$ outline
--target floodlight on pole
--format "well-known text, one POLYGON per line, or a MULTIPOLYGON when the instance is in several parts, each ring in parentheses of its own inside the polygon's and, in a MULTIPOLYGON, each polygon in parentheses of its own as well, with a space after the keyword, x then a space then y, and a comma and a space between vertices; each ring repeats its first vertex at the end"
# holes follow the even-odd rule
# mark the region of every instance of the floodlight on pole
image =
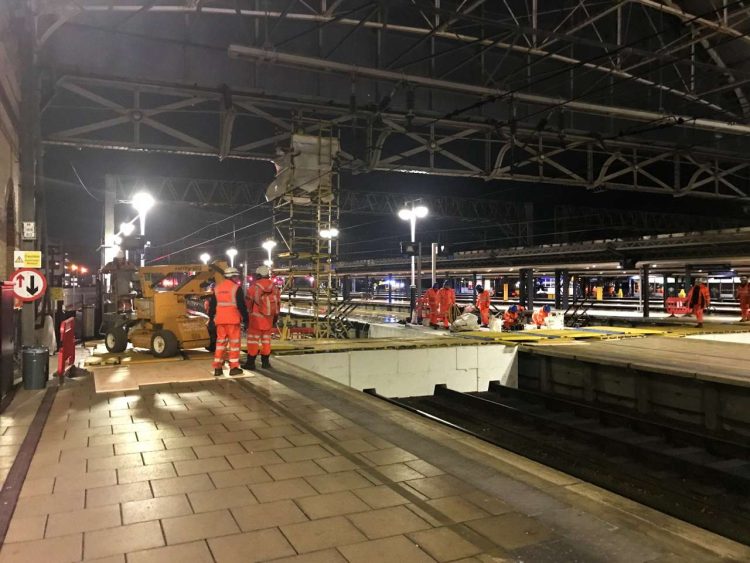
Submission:
MULTIPOLYGON (((418 218, 425 218, 428 214, 428 208, 423 205, 415 205, 415 202, 411 202, 408 207, 404 207, 397 212, 400 219, 410 222, 411 243, 416 243, 416 223, 418 218)), ((416 305, 416 279, 415 256, 411 255, 411 275, 410 298, 410 311, 413 315, 416 305)))
POLYGON ((120 234, 124 235, 125 237, 130 236, 133 232, 135 228, 135 225, 131 222, 125 222, 120 224, 120 234))
POLYGON ((206 265, 208 264, 211 258, 210 254, 206 253, 202 253, 200 256, 200 260, 206 265))
POLYGON ((234 260, 238 253, 237 249, 233 247, 231 247, 226 251, 226 255, 229 257, 230 261, 230 266, 234 268, 234 260))
MULTIPOLYGON (((146 218, 148 211, 152 208, 155 203, 153 196, 149 193, 144 191, 140 191, 133 195, 131 203, 133 207, 138 213, 140 225, 140 232, 141 236, 145 236, 145 232, 146 218)), ((145 266, 145 246, 141 255, 141 266, 145 266)))
POLYGON ((268 252, 267 264, 264 260, 264 264, 270 267, 272 266, 272 250, 276 247, 277 243, 272 239, 267 239, 262 243, 261 247, 268 252))
POLYGON ((154 198, 150 193, 143 191, 137 193, 133 196, 132 203, 133 208, 138 212, 140 221, 141 235, 145 235, 145 226, 146 216, 149 210, 154 206, 155 202, 154 198))

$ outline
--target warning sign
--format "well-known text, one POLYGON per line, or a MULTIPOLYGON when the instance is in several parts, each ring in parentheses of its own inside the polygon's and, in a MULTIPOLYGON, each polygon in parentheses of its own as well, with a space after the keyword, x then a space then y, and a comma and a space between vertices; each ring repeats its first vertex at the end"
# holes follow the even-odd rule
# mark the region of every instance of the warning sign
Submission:
POLYGON ((14 269, 25 268, 42 268, 42 251, 14 251, 14 269))
POLYGON ((11 280, 15 297, 24 302, 30 302, 40 299, 44 294, 47 288, 47 283, 46 279, 42 273, 32 269, 23 269, 15 272, 11 280))

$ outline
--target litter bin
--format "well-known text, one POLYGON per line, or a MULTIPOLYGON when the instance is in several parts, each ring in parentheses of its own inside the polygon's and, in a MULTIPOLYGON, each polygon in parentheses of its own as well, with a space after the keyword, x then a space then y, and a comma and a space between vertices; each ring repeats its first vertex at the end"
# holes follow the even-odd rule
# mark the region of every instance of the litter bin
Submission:
POLYGON ((45 347, 25 347, 22 352, 22 376, 24 389, 42 389, 46 387, 49 376, 49 349, 45 347))

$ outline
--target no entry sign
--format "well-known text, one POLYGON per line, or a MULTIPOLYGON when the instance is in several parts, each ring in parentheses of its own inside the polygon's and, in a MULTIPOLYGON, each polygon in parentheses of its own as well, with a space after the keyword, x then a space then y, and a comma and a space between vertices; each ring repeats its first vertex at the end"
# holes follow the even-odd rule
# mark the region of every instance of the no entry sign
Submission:
POLYGON ((37 270, 25 268, 16 271, 12 278, 13 289, 16 298, 24 302, 30 302, 40 299, 44 294, 47 288, 47 282, 45 276, 37 270))

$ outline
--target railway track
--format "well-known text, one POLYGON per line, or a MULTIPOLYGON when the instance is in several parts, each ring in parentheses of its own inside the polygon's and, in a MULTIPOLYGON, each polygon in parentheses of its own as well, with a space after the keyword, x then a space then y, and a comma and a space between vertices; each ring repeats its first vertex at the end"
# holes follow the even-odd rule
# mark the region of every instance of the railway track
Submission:
POLYGON ((642 417, 620 409, 571 401, 535 392, 508 388, 493 382, 486 393, 460 393, 438 384, 432 396, 389 399, 379 396, 373 389, 366 392, 420 415, 439 421, 484 440, 622 495, 676 517, 735 540, 750 545, 750 441, 746 437, 708 434, 696 428, 687 428, 670 421, 642 417))

